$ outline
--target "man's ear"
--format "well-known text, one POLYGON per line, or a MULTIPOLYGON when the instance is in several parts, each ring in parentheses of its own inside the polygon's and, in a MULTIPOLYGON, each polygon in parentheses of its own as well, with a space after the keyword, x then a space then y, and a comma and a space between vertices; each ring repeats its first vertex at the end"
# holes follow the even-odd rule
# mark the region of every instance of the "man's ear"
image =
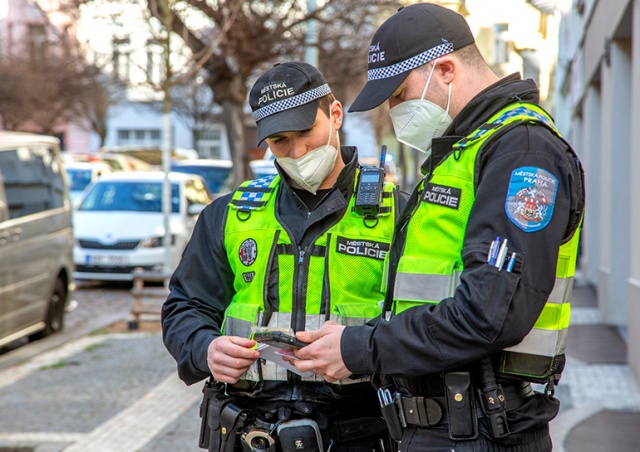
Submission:
POLYGON ((330 106, 331 118, 334 122, 334 127, 335 125, 336 130, 340 128, 342 124, 344 115, 342 104, 338 100, 334 100, 330 106))
POLYGON ((435 70, 439 73, 441 80, 446 84, 450 84, 455 77, 455 73, 457 68, 457 60, 448 55, 446 55, 438 58, 437 66, 435 70))

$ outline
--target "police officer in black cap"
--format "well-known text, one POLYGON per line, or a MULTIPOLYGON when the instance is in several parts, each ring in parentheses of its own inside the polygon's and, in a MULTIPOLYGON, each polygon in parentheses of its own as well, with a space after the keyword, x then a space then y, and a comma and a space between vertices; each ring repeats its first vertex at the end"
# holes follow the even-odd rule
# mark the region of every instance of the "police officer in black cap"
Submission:
POLYGON ((278 354, 267 355, 272 349, 257 349, 256 332, 292 332, 319 328, 324 321, 332 319, 343 324, 360 324, 381 314, 383 262, 389 247, 401 205, 406 199, 391 182, 384 185, 376 212, 362 215, 354 207, 354 195, 360 170, 355 147, 340 147, 338 134, 343 118, 342 104, 334 97, 323 75, 314 66, 301 62, 279 63, 260 76, 251 90, 249 100, 258 129, 258 145, 265 140, 274 154, 278 175, 245 182, 233 193, 217 199, 202 211, 181 261, 170 281, 170 293, 161 311, 164 343, 177 362, 179 377, 189 385, 208 378, 202 409, 201 447, 214 451, 252 450, 359 451, 381 451, 387 436, 375 394, 366 376, 346 378, 328 385, 314 372, 295 373, 278 354))
POLYGON ((380 395, 389 425, 400 442, 400 450, 423 451, 551 451, 548 423, 558 414, 559 402, 552 394, 562 372, 580 227, 584 208, 583 170, 572 147, 561 137, 551 117, 539 106, 539 92, 534 82, 514 74, 499 80, 484 62, 464 17, 439 5, 427 3, 407 6, 383 23, 373 37, 369 51, 368 81, 349 110, 367 111, 387 100, 397 140, 425 153, 423 175, 400 219, 390 254, 384 319, 370 326, 344 326, 327 323, 317 332, 299 332, 298 339, 314 343, 297 351, 299 370, 313 369, 330 381, 355 373, 380 372, 380 395), (543 383, 545 391, 534 392, 530 383, 543 383))

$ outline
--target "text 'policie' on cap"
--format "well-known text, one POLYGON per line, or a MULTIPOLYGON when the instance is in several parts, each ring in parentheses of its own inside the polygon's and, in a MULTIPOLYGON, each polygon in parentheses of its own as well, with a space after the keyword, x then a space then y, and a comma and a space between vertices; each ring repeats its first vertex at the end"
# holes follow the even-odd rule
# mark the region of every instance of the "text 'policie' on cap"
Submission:
POLYGON ((307 63, 295 61, 276 64, 260 76, 250 91, 249 102, 253 112, 253 117, 258 127, 258 146, 266 138, 274 134, 282 132, 308 130, 316 120, 319 99, 331 92, 329 85, 320 71, 313 66, 307 63))
POLYGON ((368 60, 368 81, 362 89, 348 111, 353 112, 370 110, 378 106, 391 96, 412 70, 431 61, 475 42, 473 35, 464 17, 449 9, 432 3, 422 3, 401 8, 378 28, 370 44, 368 60))

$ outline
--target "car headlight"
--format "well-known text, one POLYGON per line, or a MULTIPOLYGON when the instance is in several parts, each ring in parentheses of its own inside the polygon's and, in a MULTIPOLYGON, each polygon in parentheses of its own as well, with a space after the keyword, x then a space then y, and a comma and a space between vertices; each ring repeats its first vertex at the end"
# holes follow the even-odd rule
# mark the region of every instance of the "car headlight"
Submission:
POLYGON ((163 237, 149 237, 145 239, 140 241, 140 245, 139 246, 143 248, 150 248, 159 247, 163 246, 163 237))
MULTIPOLYGON (((139 247, 146 248, 162 247, 164 242, 164 237, 157 236, 159 237, 150 237, 140 241, 139 247)), ((171 241, 171 245, 175 245, 176 241, 176 235, 172 234, 170 239, 171 241)))

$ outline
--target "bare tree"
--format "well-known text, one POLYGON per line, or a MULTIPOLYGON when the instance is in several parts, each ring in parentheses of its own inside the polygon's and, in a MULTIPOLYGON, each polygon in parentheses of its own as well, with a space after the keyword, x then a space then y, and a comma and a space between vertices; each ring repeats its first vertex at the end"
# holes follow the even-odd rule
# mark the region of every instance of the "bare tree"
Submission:
MULTIPOLYGON (((210 88, 202 83, 202 76, 197 76, 175 85, 172 90, 172 110, 183 119, 186 125, 191 129, 194 143, 198 142, 204 132, 210 130, 211 125, 222 120, 221 108, 214 101, 213 94, 210 88)), ((208 154, 201 154, 202 157, 216 157, 208 154)))
POLYGON ((0 115, 5 128, 13 130, 28 130, 42 133, 51 134, 66 121, 89 122, 99 134, 101 129, 106 129, 105 121, 107 109, 111 102, 111 95, 101 78, 100 72, 93 66, 74 54, 49 49, 45 58, 35 60, 28 54, 23 53, 3 57, 0 61, 0 115))
POLYGON ((103 73, 100 69, 93 65, 87 64, 84 71, 85 76, 80 79, 79 88, 77 92, 78 97, 78 101, 76 105, 77 112, 77 116, 89 122, 91 129, 99 136, 99 146, 102 147, 105 143, 108 131, 108 125, 107 121, 110 108, 116 105, 125 98, 126 91, 124 86, 121 81, 107 74, 103 73))
MULTIPOLYGON (((372 2, 368 0, 328 0, 315 11, 307 11, 305 0, 177 0, 169 3, 174 15, 170 29, 181 37, 194 56, 194 68, 205 71, 205 83, 213 90, 215 102, 223 107, 235 177, 237 184, 250 175, 246 153, 243 108, 247 98, 249 83, 256 72, 281 59, 301 58, 305 40, 305 23, 312 18, 318 20, 320 27, 320 67, 327 76, 337 94, 348 98, 349 87, 362 85, 362 74, 366 74, 366 58, 369 40, 377 24, 378 10, 398 2, 372 2), (197 26, 194 17, 206 17, 210 21, 207 27, 197 26)), ((161 20, 161 0, 147 0, 150 13, 161 20)))
MULTIPOLYGON (((180 86, 190 79, 200 78, 213 94, 213 101, 222 108, 221 119, 225 122, 236 183, 244 180, 251 174, 246 149, 255 143, 245 143, 245 108, 249 86, 253 83, 257 72, 265 70, 278 60, 303 59, 307 20, 316 19, 319 31, 319 66, 326 76, 336 96, 345 103, 350 102, 355 92, 364 82, 369 41, 377 26, 391 11, 399 6, 399 2, 390 0, 327 0, 314 11, 307 11, 307 0, 146 0, 148 13, 157 22, 149 21, 150 31, 159 43, 167 38, 156 25, 167 28, 182 40, 191 54, 191 62, 183 68, 174 67, 172 80, 162 81, 173 86, 180 86), (165 13, 165 7, 170 7, 170 19, 165 13)), ((130 0, 60 0, 72 9, 86 3, 131 5, 130 0)), ((197 104, 185 109, 183 99, 174 99, 172 108, 184 117, 189 110, 201 116, 193 117, 194 121, 204 120, 197 104)), ((176 51, 176 46, 172 44, 172 52, 176 51)))

